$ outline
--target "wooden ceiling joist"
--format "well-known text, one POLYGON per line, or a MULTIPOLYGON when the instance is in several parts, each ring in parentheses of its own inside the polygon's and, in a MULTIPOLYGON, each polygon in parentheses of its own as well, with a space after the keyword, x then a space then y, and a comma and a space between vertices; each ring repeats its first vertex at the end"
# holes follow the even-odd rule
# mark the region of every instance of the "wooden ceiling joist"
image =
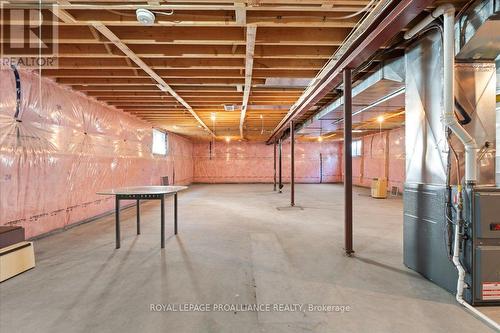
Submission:
MULTIPOLYGON (((185 1, 181 4, 177 4, 171 3, 163 5, 155 5, 147 4, 143 1, 132 3, 129 1, 117 1, 115 4, 110 1, 86 1, 78 1, 78 3, 72 3, 61 1, 50 1, 40 2, 36 0, 34 1, 12 2, 7 2, 3 4, 4 8, 12 9, 33 8, 41 8, 52 9, 56 3, 57 8, 69 10, 96 11, 111 10, 130 11, 134 11, 139 8, 143 8, 156 11, 208 11, 206 12, 223 11, 233 12, 237 9, 233 1, 223 4, 219 1, 214 1, 210 4, 206 1, 198 3, 191 1, 185 1)), ((361 5, 353 3, 329 7, 321 7, 321 4, 312 5, 302 2, 298 2, 292 6, 289 2, 282 5, 275 3, 271 6, 248 6, 245 10, 254 12, 265 11, 276 11, 281 12, 285 11, 306 12, 329 12, 350 13, 359 11, 364 9, 367 3, 361 5)))
POLYGON ((51 10, 53 14, 65 23, 70 24, 72 24, 77 23, 76 19, 64 9, 58 8, 56 8, 51 10))
MULTIPOLYGON (((306 84, 318 74, 359 21, 364 9, 372 0, 88 0, 43 0, 24 0, 9 1, 1 0, 3 8, 0 18, 1 43, 24 43, 24 37, 9 36, 10 26, 34 24, 9 13, 11 8, 42 9, 43 23, 38 37, 47 45, 58 44, 57 68, 42 68, 41 74, 94 98, 166 129, 196 138, 208 139, 207 133, 220 135, 239 136, 249 140, 265 141, 267 137, 301 95, 306 84), (151 26, 142 26, 136 19, 135 11, 138 7, 158 11, 174 11, 170 16, 157 14, 155 24, 151 26), (43 27, 57 26, 57 35, 54 39, 49 29, 43 27), (215 124, 211 121, 212 113, 216 114, 215 124), (224 111, 227 106, 235 111, 224 111)), ((28 48, 19 48, 13 56, 38 57, 28 48)), ((316 106, 321 106, 335 95, 332 90, 316 106)))
POLYGON ((110 30, 106 26, 98 22, 94 22, 93 27, 95 28, 102 34, 112 42, 126 55, 134 62, 143 70, 150 75, 151 78, 157 82, 160 86, 160 90, 167 92, 171 95, 182 104, 205 129, 213 136, 215 135, 207 126, 196 113, 186 101, 180 96, 152 69, 145 63, 131 50, 110 30))
MULTIPOLYGON (((109 27, 126 45, 141 44, 150 44, 159 45, 163 44, 206 45, 245 45, 244 27, 182 27, 174 26, 170 27, 160 26, 149 27, 146 31, 129 26, 122 25, 120 26, 109 27)), ((256 40, 256 45, 286 45, 339 46, 349 33, 350 29, 307 27, 265 27, 259 26, 260 33, 256 40)), ((110 43, 109 41, 98 39, 89 31, 87 26, 58 26, 57 42, 61 44, 93 44, 110 43)), ((52 42, 50 31, 42 29, 40 39, 45 42, 52 42)), ((6 21, 4 31, 10 22, 6 21)), ((14 38, 8 40, 22 42, 14 38)))
POLYGON ((245 77, 243 95, 243 99, 241 107, 241 111, 239 128, 240 136, 243 140, 244 135, 243 130, 244 124, 252 83, 252 76, 254 55, 256 35, 257 33, 257 26, 247 26, 246 39, 246 52, 245 77))

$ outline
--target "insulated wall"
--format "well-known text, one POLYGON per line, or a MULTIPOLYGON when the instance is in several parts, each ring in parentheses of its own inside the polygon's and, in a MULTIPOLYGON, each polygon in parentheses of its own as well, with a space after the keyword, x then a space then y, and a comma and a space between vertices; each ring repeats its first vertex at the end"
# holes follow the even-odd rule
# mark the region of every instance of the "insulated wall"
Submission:
MULTIPOLYGON (((273 145, 267 145, 263 143, 241 142, 235 141, 231 142, 199 143, 194 144, 193 158, 194 162, 194 182, 207 183, 268 183, 273 182, 274 170, 273 145)), ((295 177, 297 183, 318 183, 341 182, 341 174, 342 146, 336 142, 317 142, 313 143, 295 143, 295 177)), ((283 181, 288 182, 290 175, 290 143, 286 141, 283 145, 283 181)))
POLYGON ((119 110, 108 107, 71 90, 62 87, 51 81, 25 71, 20 72, 21 91, 19 108, 17 108, 16 87, 14 72, 10 69, 1 69, 0 74, 0 225, 23 226, 26 230, 26 236, 31 237, 87 219, 112 209, 114 203, 111 197, 97 196, 95 191, 107 188, 131 185, 159 184, 161 176, 167 176, 177 184, 189 184, 192 180, 192 143, 188 140, 173 134, 169 134, 169 153, 167 157, 151 155, 152 126, 119 110))
POLYGON ((359 139, 362 140, 362 155, 358 157, 353 157, 353 184, 367 187, 371 186, 372 179, 384 177, 387 178, 389 188, 396 185, 402 193, 403 189, 405 176, 405 132, 404 128, 400 128, 380 133, 366 136, 359 139))

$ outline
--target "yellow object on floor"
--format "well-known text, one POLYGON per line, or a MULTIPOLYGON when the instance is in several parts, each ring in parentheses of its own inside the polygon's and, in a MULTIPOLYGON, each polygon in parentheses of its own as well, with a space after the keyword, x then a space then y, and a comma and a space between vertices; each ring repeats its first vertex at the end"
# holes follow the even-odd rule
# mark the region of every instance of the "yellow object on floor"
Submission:
POLYGON ((387 198, 387 179, 385 178, 375 178, 372 180, 371 189, 371 196, 374 198, 387 198))
POLYGON ((34 247, 32 242, 20 242, 0 249, 0 282, 4 281, 10 278, 34 267, 35 267, 34 247))

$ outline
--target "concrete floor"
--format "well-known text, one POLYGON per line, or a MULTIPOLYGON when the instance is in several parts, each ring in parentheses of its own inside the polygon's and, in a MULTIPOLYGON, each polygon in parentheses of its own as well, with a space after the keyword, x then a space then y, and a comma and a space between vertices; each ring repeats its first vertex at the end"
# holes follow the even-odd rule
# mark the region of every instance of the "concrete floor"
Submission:
MULTIPOLYGON (((172 238, 172 224, 167 219, 167 243, 164 252, 160 248, 158 202, 142 204, 142 235, 135 236, 135 210, 129 208, 122 213, 122 249, 114 250, 114 219, 112 215, 35 242, 37 268, 0 284, 0 332, 7 332, 266 332, 491 332, 488 328, 455 303, 453 296, 404 267, 402 263, 402 203, 400 199, 377 200, 369 198, 366 189, 355 189, 355 258, 343 256, 343 220, 342 187, 337 185, 297 185, 297 201, 305 210, 276 209, 288 205, 289 195, 273 193, 271 185, 195 185, 179 196, 180 234, 172 238), (231 304, 330 304, 350 306, 350 312, 319 311, 273 312, 151 312, 151 303, 176 304, 190 303, 231 304)), ((500 308, 490 308, 482 310, 500 321, 500 308)), ((167 218, 171 218, 171 205, 167 204, 167 218)))

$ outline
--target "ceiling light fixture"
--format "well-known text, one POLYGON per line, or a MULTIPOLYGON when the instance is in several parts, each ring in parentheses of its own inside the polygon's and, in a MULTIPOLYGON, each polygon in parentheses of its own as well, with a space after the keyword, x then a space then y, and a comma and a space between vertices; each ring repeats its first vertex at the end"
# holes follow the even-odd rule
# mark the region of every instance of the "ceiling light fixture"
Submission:
POLYGON ((150 26, 154 25, 156 19, 155 14, 165 15, 168 16, 173 15, 174 11, 172 10, 169 12, 165 12, 151 11, 147 9, 143 8, 140 8, 136 10, 136 17, 138 22, 145 26, 150 26))
POLYGON ((377 120, 378 123, 383 123, 385 119, 383 115, 379 115, 376 120, 377 120))

